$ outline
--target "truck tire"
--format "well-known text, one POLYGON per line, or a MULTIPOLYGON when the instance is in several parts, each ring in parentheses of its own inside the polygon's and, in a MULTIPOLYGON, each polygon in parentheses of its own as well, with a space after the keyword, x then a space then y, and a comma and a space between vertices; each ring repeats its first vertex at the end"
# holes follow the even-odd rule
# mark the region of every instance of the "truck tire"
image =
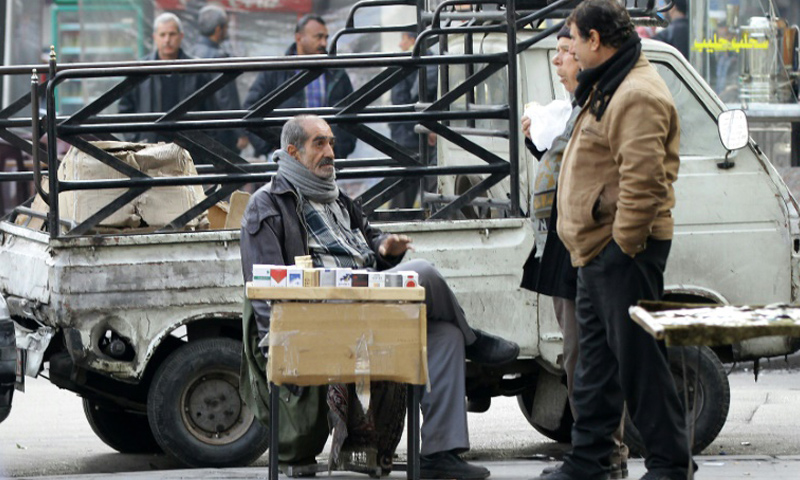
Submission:
MULTIPOLYGON (((684 390, 682 352, 686 362, 686 374, 688 378, 686 385, 689 389, 688 396, 695 420, 695 430, 692 451, 695 455, 699 454, 713 442, 725 424, 730 406, 730 388, 727 376, 722 364, 716 355, 709 347, 668 347, 670 368, 674 377, 682 405, 684 404, 684 390), (694 397, 695 377, 698 379, 696 401, 694 397)), ((628 415, 626 422, 624 436, 625 442, 633 454, 645 456, 646 450, 640 434, 628 415)))
POLYGON ((207 338, 185 344, 170 354, 156 372, 148 394, 147 409, 149 422, 155 438, 163 450, 186 466, 218 468, 249 465, 263 454, 268 447, 269 439, 268 430, 254 416, 241 400, 238 389, 242 347, 241 342, 225 338, 207 338))
POLYGON ((535 388, 530 388, 517 396, 519 408, 531 426, 539 433, 559 443, 571 443, 571 431, 573 420, 572 413, 567 402, 559 424, 558 428, 554 429, 550 429, 539 424, 535 421, 532 410, 534 402, 535 388))
POLYGON ((83 397, 83 409, 88 422, 93 431, 105 444, 121 453, 160 453, 161 449, 154 438, 145 414, 130 412, 118 407, 83 397))

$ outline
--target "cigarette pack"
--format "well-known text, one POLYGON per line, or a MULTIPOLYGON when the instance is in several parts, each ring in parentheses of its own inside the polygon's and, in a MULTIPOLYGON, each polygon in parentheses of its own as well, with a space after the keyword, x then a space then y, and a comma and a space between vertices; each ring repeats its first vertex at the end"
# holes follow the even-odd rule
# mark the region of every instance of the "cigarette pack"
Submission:
POLYGON ((349 268, 335 268, 336 280, 336 287, 352 287, 352 270, 349 268))
POLYGON ((303 270, 303 287, 316 287, 320 285, 320 269, 310 269, 308 268, 303 270))
POLYGON ((413 271, 400 271, 399 274, 402 275, 402 287, 415 287, 419 286, 418 273, 413 271))
POLYGON ((352 287, 369 287, 369 272, 365 271, 357 270, 352 273, 352 287))
POLYGON ((401 287, 403 282, 403 278, 401 274, 397 273, 384 273, 385 279, 385 283, 384 283, 386 287, 401 287))
POLYGON ((369 272, 369 288, 382 288, 386 285, 384 283, 385 281, 385 277, 384 273, 380 272, 369 272))
POLYGON ((270 265, 254 264, 253 267, 253 277, 252 281, 254 286, 263 287, 267 287, 271 286, 270 275, 270 265))
POLYGON ((288 267, 287 270, 287 287, 303 287, 303 269, 295 267, 288 267))
POLYGON ((271 266, 270 271, 270 277, 271 281, 270 286, 275 287, 285 287, 287 284, 287 268, 282 266, 271 266))
POLYGON ((319 270, 319 286, 324 287, 336 287, 336 269, 332 268, 324 268, 319 270))
POLYGON ((313 268, 312 256, 308 255, 303 256, 294 256, 295 266, 300 268, 307 269, 313 268))

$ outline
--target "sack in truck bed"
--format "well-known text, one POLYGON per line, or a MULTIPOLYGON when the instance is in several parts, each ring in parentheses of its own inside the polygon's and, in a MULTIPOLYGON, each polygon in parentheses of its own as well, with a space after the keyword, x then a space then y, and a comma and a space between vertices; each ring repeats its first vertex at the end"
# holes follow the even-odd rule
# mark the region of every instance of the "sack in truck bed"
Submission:
MULTIPOLYGON (((151 188, 102 221, 97 225, 101 227, 134 228, 146 226, 158 228, 164 226, 194 205, 200 202, 205 196, 200 185, 190 186, 175 186, 151 188)), ((91 142, 96 146, 106 151, 127 164, 152 177, 181 176, 198 175, 192 159, 188 151, 172 143, 145 144, 122 142, 91 142)), ((82 222, 126 191, 126 189, 104 189, 70 191, 59 194, 59 206, 62 218, 82 222)), ((73 146, 65 156, 58 170, 59 180, 124 179, 128 177, 73 146)), ((204 213, 188 223, 186 227, 193 228, 207 221, 204 213)))

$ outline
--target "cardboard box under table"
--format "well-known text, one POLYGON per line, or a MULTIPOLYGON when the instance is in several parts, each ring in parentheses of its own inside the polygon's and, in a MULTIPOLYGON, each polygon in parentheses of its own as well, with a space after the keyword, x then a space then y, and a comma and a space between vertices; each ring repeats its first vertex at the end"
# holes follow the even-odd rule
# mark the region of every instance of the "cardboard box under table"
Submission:
MULTIPOLYGON (((408 478, 419 479, 419 412, 420 386, 427 383, 427 349, 425 291, 421 288, 258 287, 248 284, 247 298, 273 301, 270 319, 268 377, 271 385, 293 384, 305 386, 376 381, 391 381, 409 384, 408 421, 408 478)), ((271 445, 277 445, 277 409, 271 409, 271 445)), ((270 452, 270 479, 277 479, 277 448, 270 452)), ((277 388, 271 388, 271 400, 277 404, 277 388)))

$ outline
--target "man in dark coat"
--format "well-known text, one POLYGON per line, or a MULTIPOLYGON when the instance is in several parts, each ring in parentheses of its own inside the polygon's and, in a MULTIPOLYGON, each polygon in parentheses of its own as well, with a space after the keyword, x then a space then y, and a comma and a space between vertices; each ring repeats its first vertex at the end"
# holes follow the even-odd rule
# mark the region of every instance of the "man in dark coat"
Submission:
MULTIPOLYGON (((314 108, 333 106, 354 91, 347 73, 340 69, 326 69, 325 72, 300 91, 280 104, 277 108, 314 108)), ((295 30, 295 43, 288 48, 285 55, 318 55, 327 53, 328 32, 324 19, 318 15, 308 14, 300 19, 295 30)), ((294 70, 274 70, 261 72, 257 77, 244 100, 243 107, 248 109, 296 74, 294 70)), ((335 154, 337 158, 346 158, 355 148, 357 138, 334 125, 333 130, 336 139, 335 154)), ((268 155, 279 146, 275 143, 268 142, 259 137, 251 136, 250 138, 257 154, 268 155)), ((275 133, 277 138, 279 128, 275 133)))
MULTIPOLYGON (((227 58, 231 56, 220 44, 228 38, 228 15, 221 7, 214 5, 207 5, 200 10, 198 16, 198 30, 201 35, 193 50, 194 55, 199 58, 227 58)), ((222 110, 238 110, 242 107, 235 80, 232 81, 217 91, 215 97, 218 107, 222 110)), ((248 138, 244 131, 238 130, 226 130, 218 131, 216 136, 220 143, 234 152, 238 152, 248 145, 248 138)))
MULTIPOLYGON (((120 98, 118 110, 121 113, 134 113, 167 112, 205 85, 209 79, 207 75, 191 74, 169 74, 165 75, 151 75, 135 88, 120 98)), ((146 61, 159 60, 169 61, 192 58, 183 51, 181 45, 184 35, 180 19, 172 13, 164 13, 155 18, 153 39, 156 49, 142 59, 146 61)), ((153 132, 137 132, 129 136, 130 141, 154 143, 160 141, 170 141, 169 139, 153 132)), ((204 102, 197 110, 216 110, 216 103, 213 98, 204 102)))
POLYGON ((655 35, 654 39, 670 44, 680 51, 683 56, 688 60, 689 58, 689 21, 687 17, 687 0, 674 0, 673 7, 667 12, 670 20, 670 25, 666 28, 655 35))
MULTIPOLYGON (((391 92, 392 105, 405 105, 417 103, 420 99, 419 73, 415 71, 393 86, 391 92)), ((419 135, 414 131, 415 123, 405 122, 389 123, 392 141, 414 152, 420 152, 419 143, 419 135)), ((415 186, 408 188, 392 200, 391 204, 393 208, 412 208, 419 192, 419 181, 415 186)), ((436 66, 429 66, 425 69, 427 90, 425 97, 420 100, 430 102, 436 98, 437 70, 436 66)), ((416 33, 402 32, 399 47, 404 51, 409 51, 415 45, 416 33)), ((429 164, 435 164, 435 155, 436 135, 430 132, 425 139, 428 152, 429 164)), ((436 178, 429 177, 423 180, 426 191, 434 191, 436 178)), ((426 52, 427 56, 431 52, 426 52)))

